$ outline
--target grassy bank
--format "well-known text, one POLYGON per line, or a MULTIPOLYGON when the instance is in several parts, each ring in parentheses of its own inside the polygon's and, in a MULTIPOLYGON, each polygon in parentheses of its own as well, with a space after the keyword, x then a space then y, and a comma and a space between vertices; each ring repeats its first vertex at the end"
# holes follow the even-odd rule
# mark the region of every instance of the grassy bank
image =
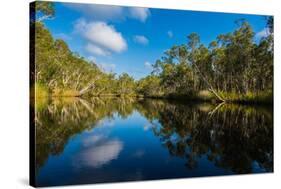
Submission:
POLYGON ((237 103, 246 104, 273 104, 273 95, 272 91, 263 91, 265 92, 252 93, 254 92, 249 92, 245 94, 229 93, 225 93, 221 92, 220 94, 224 97, 227 102, 237 103))
MULTIPOLYGON (((51 90, 46 86, 38 83, 37 83, 32 87, 30 93, 32 98, 34 95, 39 98, 46 97, 78 97, 80 96, 79 91, 72 89, 62 89, 58 88, 51 90)), ((88 93, 82 96, 85 97, 143 97, 143 95, 141 95, 134 93, 123 94, 111 93, 101 93, 97 94, 93 93, 88 93)))
POLYGON ((52 90, 52 91, 48 89, 48 87, 42 84, 38 83, 37 83, 32 87, 31 88, 31 92, 30 90, 31 97, 34 97, 35 94, 36 98, 49 97, 74 97, 79 96, 79 92, 75 90, 71 89, 56 89, 52 90))
MULTIPOLYGON (((202 90, 196 93, 186 94, 180 94, 158 95, 145 95, 133 93, 129 94, 97 94, 99 95, 92 94, 88 94, 87 98, 88 97, 107 97, 111 96, 122 97, 133 97, 144 98, 167 99, 175 99, 193 101, 217 102, 221 101, 211 92, 207 90, 202 90)), ((273 95, 272 91, 267 91, 265 92, 260 92, 256 93, 250 92, 243 94, 239 94, 232 92, 217 92, 225 100, 225 102, 242 104, 273 104, 273 95)), ((56 89, 52 91, 48 90, 48 88, 43 85, 39 84, 35 84, 35 87, 31 90, 35 91, 36 97, 79 97, 79 92, 75 90, 69 89, 56 89)), ((31 96, 33 94, 31 91, 31 96)))
MULTIPOLYGON (((230 103, 245 104, 273 104, 273 95, 272 91, 266 91, 268 92, 263 92, 255 93, 249 92, 245 94, 229 93, 223 92, 219 92, 219 95, 222 96, 225 101, 226 102, 230 103)), ((197 93, 190 94, 188 95, 184 94, 184 95, 179 94, 159 95, 143 96, 147 98, 166 99, 176 99, 194 101, 216 102, 222 102, 211 92, 206 90, 202 90, 197 93)))

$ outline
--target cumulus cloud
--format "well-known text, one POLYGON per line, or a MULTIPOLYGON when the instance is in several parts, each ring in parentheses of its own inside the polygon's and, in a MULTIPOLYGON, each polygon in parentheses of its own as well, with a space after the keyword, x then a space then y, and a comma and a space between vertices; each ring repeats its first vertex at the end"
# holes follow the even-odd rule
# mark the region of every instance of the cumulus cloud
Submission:
POLYGON ((257 32, 255 36, 258 38, 267 37, 268 36, 270 32, 269 33, 269 28, 264 28, 264 29, 258 32, 257 32))
POLYGON ((134 40, 135 42, 143 45, 147 45, 149 42, 149 40, 144 36, 140 35, 136 35, 135 37, 134 35, 134 40))
POLYGON ((145 22, 148 17, 150 14, 150 12, 148 8, 132 7, 133 8, 129 8, 130 15, 131 17, 139 20, 143 22, 145 22))
POLYGON ((123 10, 125 8, 118 6, 106 5, 102 5, 84 4, 80 4, 64 3, 65 6, 82 13, 84 15, 92 19, 103 21, 111 20, 119 18, 117 19, 119 19, 124 17, 123 10))
POLYGON ((172 31, 168 31, 167 34, 169 38, 172 38, 173 36, 173 32, 172 31))
POLYGON ((112 52, 116 52, 119 53, 125 51, 127 48, 127 43, 120 32, 116 31, 116 30, 113 25, 108 25, 107 23, 99 21, 97 22, 86 22, 86 21, 82 19, 77 22, 75 26, 75 30, 79 32, 88 42, 86 49, 89 52, 99 55, 105 56, 111 54, 112 52))
POLYGON ((103 56, 110 55, 110 52, 101 48, 100 47, 90 43, 88 43, 85 48, 88 52, 98 55, 103 56))
POLYGON ((145 22, 148 17, 150 14, 150 12, 148 8, 128 7, 117 6, 109 5, 102 5, 84 4, 80 4, 64 3, 64 6, 68 7, 81 13, 85 16, 91 19, 93 19, 101 21, 107 21, 122 20, 126 18, 131 18, 139 20, 143 22, 145 22))

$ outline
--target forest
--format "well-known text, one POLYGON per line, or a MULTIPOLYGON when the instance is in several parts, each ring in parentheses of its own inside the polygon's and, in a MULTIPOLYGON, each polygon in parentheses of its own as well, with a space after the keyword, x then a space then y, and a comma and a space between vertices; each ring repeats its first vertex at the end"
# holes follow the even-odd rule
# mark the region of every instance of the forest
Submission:
POLYGON ((49 2, 35 2, 33 9, 35 10, 31 15, 31 27, 35 28, 34 39, 30 39, 34 46, 34 51, 35 69, 31 73, 31 79, 33 79, 35 84, 31 86, 37 97, 50 97, 55 96, 64 97, 68 96, 77 97, 120 96, 124 97, 167 98, 190 100, 247 103, 273 103, 273 39, 274 35, 273 30, 273 17, 265 17, 269 34, 258 41, 255 38, 255 34, 251 26, 247 21, 242 19, 235 22, 237 26, 235 30, 229 33, 218 35, 216 39, 206 46, 200 42, 200 36, 195 33, 187 34, 187 40, 182 44, 175 44, 169 49, 154 63, 152 72, 147 76, 137 81, 127 73, 118 75, 113 73, 107 73, 103 71, 93 62, 89 61, 78 54, 71 51, 65 41, 61 39, 55 39, 42 21, 49 17, 55 17, 55 8, 53 3, 49 2))

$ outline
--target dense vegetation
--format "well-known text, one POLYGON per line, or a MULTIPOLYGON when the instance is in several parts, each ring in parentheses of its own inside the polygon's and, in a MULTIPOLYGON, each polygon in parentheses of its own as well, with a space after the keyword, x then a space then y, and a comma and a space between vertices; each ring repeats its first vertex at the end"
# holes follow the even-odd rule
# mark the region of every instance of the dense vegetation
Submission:
POLYGON ((164 56, 153 65, 154 69, 151 75, 143 79, 138 82, 138 90, 145 95, 150 96, 190 97, 199 98, 208 98, 210 94, 206 90, 210 91, 217 99, 222 101, 229 100, 248 101, 263 100, 272 101, 273 77, 273 33, 272 16, 268 18, 269 33, 267 37, 263 37, 258 44, 254 40, 254 33, 250 25, 246 22, 242 20, 237 22, 238 27, 234 32, 220 35, 207 47, 200 43, 200 37, 195 33, 190 34, 187 38, 187 44, 175 45, 165 52, 164 56))
POLYGON ((75 53, 71 52, 67 44, 61 39, 55 40, 43 23, 42 20, 49 18, 54 16, 54 7, 52 3, 48 2, 36 2, 36 6, 35 8, 37 12, 35 22, 30 23, 35 27, 35 73, 31 73, 34 75, 36 84, 35 88, 37 96, 78 96, 87 95, 96 96, 101 94, 104 95, 134 95, 135 89, 135 83, 134 79, 125 73, 117 77, 113 74, 104 73, 104 72, 100 70, 96 64, 87 60, 75 53))
POLYGON ((54 40, 50 33, 41 22, 35 22, 35 42, 35 50, 36 82, 38 91, 38 95, 52 94, 54 96, 79 96, 87 94, 88 95, 111 94, 133 94, 134 80, 127 74, 123 74, 116 79, 114 75, 102 72, 94 63, 88 61, 76 54, 71 52, 65 42, 62 39, 54 40), (47 91, 44 94, 43 91, 47 91))
POLYGON ((273 79, 273 17, 267 17, 268 35, 257 42, 254 37, 254 33, 249 23, 243 20, 237 21, 237 29, 230 33, 219 35, 215 41, 212 41, 208 47, 200 43, 200 38, 195 32, 187 36, 187 44, 175 45, 165 52, 164 56, 154 64, 152 73, 146 77, 136 81, 126 73, 118 76, 112 73, 106 73, 100 70, 96 64, 85 59, 77 54, 72 52, 64 41, 60 39, 55 40, 41 21, 55 15, 53 3, 48 2, 37 2, 35 7, 37 16, 42 16, 33 22, 35 29, 35 71, 34 75, 36 85, 34 86, 37 96, 99 96, 103 95, 132 96, 140 95, 145 97, 170 98, 178 98, 208 100, 249 102, 263 102, 272 103, 273 79))

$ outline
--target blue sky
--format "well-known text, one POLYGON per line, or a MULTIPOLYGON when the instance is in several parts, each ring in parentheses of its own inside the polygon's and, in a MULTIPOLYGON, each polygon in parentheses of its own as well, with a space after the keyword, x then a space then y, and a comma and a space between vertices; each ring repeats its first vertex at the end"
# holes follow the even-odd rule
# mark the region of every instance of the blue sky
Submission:
POLYGON ((255 38, 257 40, 266 34, 265 21, 264 16, 258 15, 235 14, 176 10, 144 8, 126 7, 111 6, 87 4, 55 3, 56 14, 54 19, 44 21, 47 27, 55 38, 60 38, 66 41, 72 51, 77 53, 89 60, 92 60, 107 72, 113 72, 119 74, 126 72, 133 76, 136 80, 145 76, 151 72, 151 65, 162 56, 164 51, 168 49, 175 44, 182 44, 186 43, 186 36, 193 32, 199 33, 202 44, 207 45, 220 34, 231 32, 236 28, 235 20, 245 18, 251 25, 256 33, 255 38))

